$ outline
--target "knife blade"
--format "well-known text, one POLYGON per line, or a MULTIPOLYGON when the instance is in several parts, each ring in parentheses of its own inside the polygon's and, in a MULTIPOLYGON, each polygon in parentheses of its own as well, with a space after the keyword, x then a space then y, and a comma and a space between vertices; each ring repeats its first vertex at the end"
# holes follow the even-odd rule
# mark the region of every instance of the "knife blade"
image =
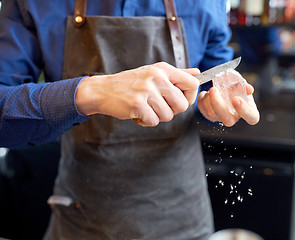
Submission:
POLYGON ((213 79, 219 74, 224 72, 225 73, 226 71, 235 69, 239 64, 241 60, 241 57, 239 57, 235 59, 225 63, 218 65, 207 70, 195 76, 200 82, 200 85, 205 83, 213 79))

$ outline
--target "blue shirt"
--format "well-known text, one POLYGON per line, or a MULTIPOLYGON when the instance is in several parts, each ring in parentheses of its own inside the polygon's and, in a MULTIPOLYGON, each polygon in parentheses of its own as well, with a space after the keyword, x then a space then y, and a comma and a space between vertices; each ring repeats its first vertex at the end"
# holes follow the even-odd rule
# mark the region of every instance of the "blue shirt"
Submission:
MULTIPOLYGON (((63 49, 64 45, 66 17, 73 14, 75 0, 3 0, 2 9, 0 13, 0 140, 0 146, 11 147, 24 147, 30 145, 40 144, 57 139, 60 135, 74 126, 87 120, 87 116, 80 115, 75 106, 75 92, 81 78, 62 80, 63 49), (45 83, 37 83, 42 71, 45 77, 45 83)), ((231 35, 230 31, 227 25, 226 12, 226 0, 175 0, 178 16, 182 18, 184 22, 191 66, 200 68, 202 71, 232 58, 232 51, 227 45, 231 35)), ((132 16, 165 16, 163 1, 155 0, 88 0, 87 15, 132 16)))

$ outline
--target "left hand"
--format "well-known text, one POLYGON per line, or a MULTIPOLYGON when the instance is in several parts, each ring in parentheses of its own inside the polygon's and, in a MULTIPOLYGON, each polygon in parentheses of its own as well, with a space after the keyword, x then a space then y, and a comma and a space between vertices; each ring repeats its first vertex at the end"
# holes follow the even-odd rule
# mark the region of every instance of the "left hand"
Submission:
POLYGON ((246 85, 247 99, 247 103, 242 97, 236 96, 231 99, 231 102, 237 113, 232 113, 228 105, 219 92, 219 90, 215 87, 210 88, 209 91, 203 91, 199 94, 197 102, 198 107, 203 116, 209 120, 213 122, 222 122, 225 126, 230 127, 234 125, 242 117, 248 124, 253 125, 257 124, 259 122, 260 116, 259 112, 256 105, 253 97, 254 89, 252 85, 245 83, 246 85))

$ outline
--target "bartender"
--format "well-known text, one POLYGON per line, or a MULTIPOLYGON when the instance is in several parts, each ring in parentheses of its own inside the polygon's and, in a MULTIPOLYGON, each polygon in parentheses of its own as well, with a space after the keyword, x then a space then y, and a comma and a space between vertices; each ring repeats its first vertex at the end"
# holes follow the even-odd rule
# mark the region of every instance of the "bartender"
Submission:
MULTIPOLYGON (((231 59, 232 51, 227 45, 230 35, 226 19, 226 0, 164 0, 114 0, 110 1, 90 0, 39 1, 35 0, 4 0, 0 17, 0 112, 1 116, 0 139, 1 146, 16 148, 42 144, 57 139, 62 135, 60 164, 53 195, 49 200, 53 210, 51 221, 44 239, 116 239, 207 240, 214 229, 200 142, 193 104, 198 93, 199 81, 193 76, 204 70, 231 59), (36 83, 43 70, 46 83, 36 83)), ((223 122, 227 126, 233 126, 241 117, 251 124, 259 122, 259 114, 253 99, 253 87, 247 84, 248 102, 237 96, 231 101, 236 110, 235 114, 231 113, 222 97, 215 87, 200 93, 197 102, 201 113, 210 120, 223 122)))

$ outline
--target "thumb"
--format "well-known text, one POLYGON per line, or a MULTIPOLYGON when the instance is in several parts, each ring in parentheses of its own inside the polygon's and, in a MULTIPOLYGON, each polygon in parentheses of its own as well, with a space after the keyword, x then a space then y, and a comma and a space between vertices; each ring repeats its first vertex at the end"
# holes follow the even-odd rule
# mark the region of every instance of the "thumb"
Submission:
MULTIPOLYGON (((192 89, 185 91, 183 91, 184 95, 185 95, 189 102, 189 105, 193 105, 196 99, 198 91, 197 87, 196 89, 192 89)), ((189 68, 187 69, 180 69, 183 71, 189 74, 194 77, 199 74, 200 74, 200 70, 197 68, 189 68)), ((198 81, 198 85, 199 87, 199 82, 197 78, 194 78, 194 81, 198 81)))

